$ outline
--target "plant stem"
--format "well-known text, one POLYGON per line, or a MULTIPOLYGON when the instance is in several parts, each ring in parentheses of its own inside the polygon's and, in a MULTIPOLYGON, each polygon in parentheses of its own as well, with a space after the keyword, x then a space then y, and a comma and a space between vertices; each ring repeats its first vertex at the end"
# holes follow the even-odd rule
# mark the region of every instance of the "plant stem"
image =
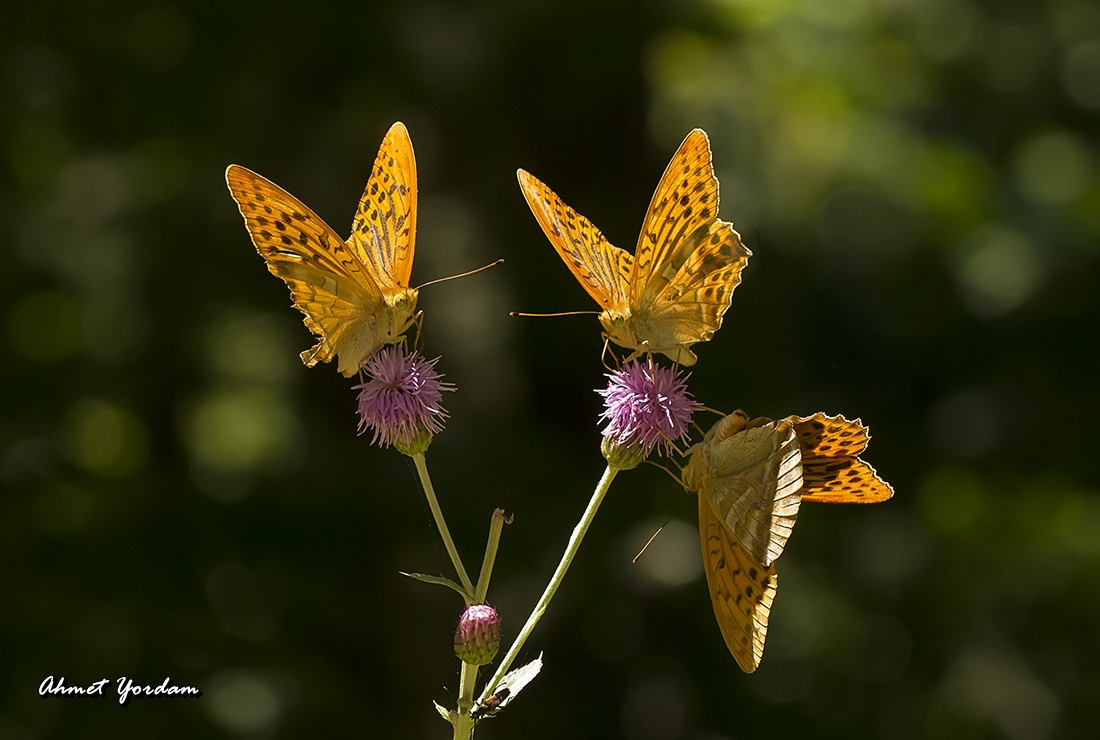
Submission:
POLYGON ((458 553, 445 521, 426 467, 426 460, 423 453, 416 453, 412 458, 416 467, 425 495, 444 544, 451 559, 466 595, 467 603, 471 603, 475 592, 473 585, 458 553))
POLYGON ((499 508, 494 510, 491 521, 487 544, 482 566, 474 595, 474 603, 485 603, 491 575, 499 545, 499 541, 504 524, 511 522, 511 517, 506 517, 504 510, 499 508))
POLYGON ((460 691, 457 715, 455 719, 453 736, 454 740, 470 740, 473 736, 473 730, 475 725, 471 712, 473 704, 473 698, 479 666, 463 662, 460 674, 460 691))
POLYGON ((564 553, 544 592, 498 667, 493 676, 483 689, 479 701, 484 701, 494 690, 510 667, 532 631, 542 616, 565 576, 597 511, 603 500, 618 469, 608 465, 595 489, 586 509, 573 531, 564 553))

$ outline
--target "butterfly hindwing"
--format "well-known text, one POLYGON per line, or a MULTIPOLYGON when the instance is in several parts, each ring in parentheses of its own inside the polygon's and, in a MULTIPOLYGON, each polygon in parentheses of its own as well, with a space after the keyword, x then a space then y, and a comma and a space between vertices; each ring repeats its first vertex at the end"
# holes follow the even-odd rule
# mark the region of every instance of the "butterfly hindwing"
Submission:
POLYGON ((715 513, 706 497, 699 495, 699 524, 704 567, 713 609, 725 643, 740 667, 749 674, 757 669, 762 657, 770 612, 777 584, 775 565, 765 566, 744 549, 715 513))
POLYGON ((739 283, 750 252, 743 246, 737 233, 727 222, 715 221, 707 231, 696 234, 687 244, 692 247, 689 258, 680 266, 662 292, 656 296, 648 313, 650 343, 656 347, 681 347, 681 357, 674 358, 682 364, 693 364, 695 355, 686 347, 697 342, 709 340, 722 323, 722 317, 730 305, 733 291, 739 283))

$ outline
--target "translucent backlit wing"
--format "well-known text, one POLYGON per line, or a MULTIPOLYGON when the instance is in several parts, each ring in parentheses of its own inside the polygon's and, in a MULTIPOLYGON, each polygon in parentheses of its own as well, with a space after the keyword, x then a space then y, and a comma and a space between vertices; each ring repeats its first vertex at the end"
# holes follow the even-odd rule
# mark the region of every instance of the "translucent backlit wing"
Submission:
POLYGON ((653 196, 643 225, 635 255, 636 263, 630 287, 630 306, 640 338, 643 334, 650 347, 686 364, 694 363, 694 355, 686 350, 689 345, 710 339, 721 323, 751 252, 744 245, 731 224, 718 219, 719 187, 713 169, 708 138, 701 129, 694 129, 685 139, 671 160, 653 196))
POLYGON ((604 311, 625 311, 627 306, 626 291, 634 262, 630 254, 610 244, 600 231, 590 221, 567 205, 547 186, 529 173, 520 168, 517 175, 524 197, 548 239, 574 276, 604 311))
POLYGON ((353 224, 349 243, 380 286, 394 291, 408 288, 415 248, 417 185, 415 160, 411 140, 405 125, 398 121, 390 129, 384 139, 374 163, 371 175, 359 204, 353 224))
POLYGON ((802 454, 803 500, 827 503, 876 503, 892 498, 893 488, 880 478, 874 468, 858 457, 866 450, 870 437, 868 430, 859 419, 851 422, 842 416, 829 416, 819 412, 810 417, 791 416, 786 419, 794 426, 802 454))

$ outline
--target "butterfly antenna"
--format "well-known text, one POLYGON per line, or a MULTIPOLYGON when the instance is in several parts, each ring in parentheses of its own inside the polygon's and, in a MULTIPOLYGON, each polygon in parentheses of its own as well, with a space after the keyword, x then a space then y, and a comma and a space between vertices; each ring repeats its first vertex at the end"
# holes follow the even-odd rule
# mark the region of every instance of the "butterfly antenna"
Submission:
POLYGON ((513 317, 527 317, 525 318, 536 317, 542 318, 549 317, 559 317, 579 315, 599 314, 599 311, 576 311, 549 313, 533 313, 510 311, 509 315, 513 317))
POLYGON ((418 291, 428 286, 439 283, 472 275, 499 265, 504 262, 503 257, 491 263, 475 269, 458 274, 429 281, 420 285, 416 289, 418 291))
POLYGON ((669 517, 664 524, 659 527, 649 539, 643 547, 632 560, 632 564, 636 564, 649 546, 656 538, 667 524, 671 521, 672 517, 669 517))

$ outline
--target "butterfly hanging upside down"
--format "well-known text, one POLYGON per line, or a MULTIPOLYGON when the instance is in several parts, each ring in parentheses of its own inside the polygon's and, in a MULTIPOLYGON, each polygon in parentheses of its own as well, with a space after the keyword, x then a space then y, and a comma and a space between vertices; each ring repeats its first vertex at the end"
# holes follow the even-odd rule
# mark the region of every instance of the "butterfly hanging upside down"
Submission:
POLYGON ((833 503, 876 503, 890 498, 894 491, 859 455, 866 449, 870 436, 860 421, 818 413, 810 417, 791 416, 777 422, 762 418, 750 421, 744 412, 738 411, 721 419, 690 452, 681 476, 687 490, 698 493, 699 525, 705 571, 715 615, 727 646, 743 671, 754 672, 762 657, 769 616, 777 584, 775 561, 783 552, 802 501, 833 503))
POLYGON ((229 189, 240 210, 257 251, 265 258, 269 270, 289 286, 295 307, 305 314, 304 323, 319 341, 300 356, 308 367, 338 357, 338 369, 347 378, 355 374, 364 360, 381 347, 401 341, 416 319, 417 289, 409 287, 415 244, 417 186, 414 153, 407 129, 399 121, 390 128, 381 145, 355 217, 350 237, 346 241, 302 202, 267 179, 239 165, 230 165, 225 173, 229 189))
POLYGON ((731 224, 718 219, 719 194, 707 135, 699 128, 689 133, 671 160, 653 196, 642 227, 634 256, 612 245, 592 223, 564 203, 550 188, 522 169, 517 172, 522 191, 541 228, 571 272, 602 309, 599 319, 609 340, 636 353, 662 353, 680 365, 692 365, 697 360, 689 345, 710 339, 720 325, 750 254, 731 224))

